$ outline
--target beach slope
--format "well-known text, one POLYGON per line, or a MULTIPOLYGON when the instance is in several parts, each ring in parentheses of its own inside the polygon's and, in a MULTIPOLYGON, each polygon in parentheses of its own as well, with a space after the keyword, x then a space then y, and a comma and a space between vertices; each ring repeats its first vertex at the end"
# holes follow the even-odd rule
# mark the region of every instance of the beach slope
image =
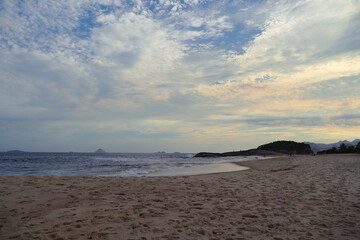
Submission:
POLYGON ((244 171, 193 176, 159 177, 0 177, 0 239, 225 239, 360 239, 360 155, 324 155, 322 156, 298 156, 243 162, 238 164, 251 168, 244 171))

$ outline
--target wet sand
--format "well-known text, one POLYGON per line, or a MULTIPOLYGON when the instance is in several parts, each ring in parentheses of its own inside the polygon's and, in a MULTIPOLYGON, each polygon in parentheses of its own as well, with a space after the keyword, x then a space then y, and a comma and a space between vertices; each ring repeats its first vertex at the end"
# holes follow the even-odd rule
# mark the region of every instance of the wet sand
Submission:
POLYGON ((243 162, 238 164, 252 168, 244 171, 191 176, 164 177, 0 177, 0 239, 190 239, 356 239, 360 239, 360 155, 331 155, 329 156, 298 156, 243 162))

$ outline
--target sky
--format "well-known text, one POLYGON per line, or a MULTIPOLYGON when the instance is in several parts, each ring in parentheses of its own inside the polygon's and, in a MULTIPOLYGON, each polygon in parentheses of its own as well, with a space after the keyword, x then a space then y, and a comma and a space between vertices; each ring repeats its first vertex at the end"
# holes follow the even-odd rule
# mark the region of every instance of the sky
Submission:
POLYGON ((68 151, 93 152, 99 147, 109 152, 193 152, 206 151, 221 152, 253 148, 266 143, 278 140, 306 141, 327 143, 360 138, 360 0, 237 0, 135 0, 131 1, 99 0, 25 0, 0 0, 0 151, 17 149, 29 151, 68 151))

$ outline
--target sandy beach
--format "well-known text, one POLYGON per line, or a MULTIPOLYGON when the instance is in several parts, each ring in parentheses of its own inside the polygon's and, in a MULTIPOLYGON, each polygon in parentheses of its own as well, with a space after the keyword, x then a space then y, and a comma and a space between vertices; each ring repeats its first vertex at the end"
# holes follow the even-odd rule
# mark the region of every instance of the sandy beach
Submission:
POLYGON ((360 155, 324 155, 322 156, 295 156, 238 163, 251 169, 242 171, 191 176, 162 177, 0 177, 0 239, 190 239, 329 239, 360 239, 360 155))

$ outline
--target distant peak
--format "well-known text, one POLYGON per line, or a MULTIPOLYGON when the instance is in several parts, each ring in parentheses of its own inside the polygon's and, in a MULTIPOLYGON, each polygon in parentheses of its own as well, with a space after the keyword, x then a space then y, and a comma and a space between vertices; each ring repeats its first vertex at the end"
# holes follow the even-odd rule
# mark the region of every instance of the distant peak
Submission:
POLYGON ((106 151, 100 148, 96 150, 95 153, 106 153, 106 151))
POLYGON ((17 150, 10 150, 6 152, 10 153, 25 153, 25 151, 17 150))

